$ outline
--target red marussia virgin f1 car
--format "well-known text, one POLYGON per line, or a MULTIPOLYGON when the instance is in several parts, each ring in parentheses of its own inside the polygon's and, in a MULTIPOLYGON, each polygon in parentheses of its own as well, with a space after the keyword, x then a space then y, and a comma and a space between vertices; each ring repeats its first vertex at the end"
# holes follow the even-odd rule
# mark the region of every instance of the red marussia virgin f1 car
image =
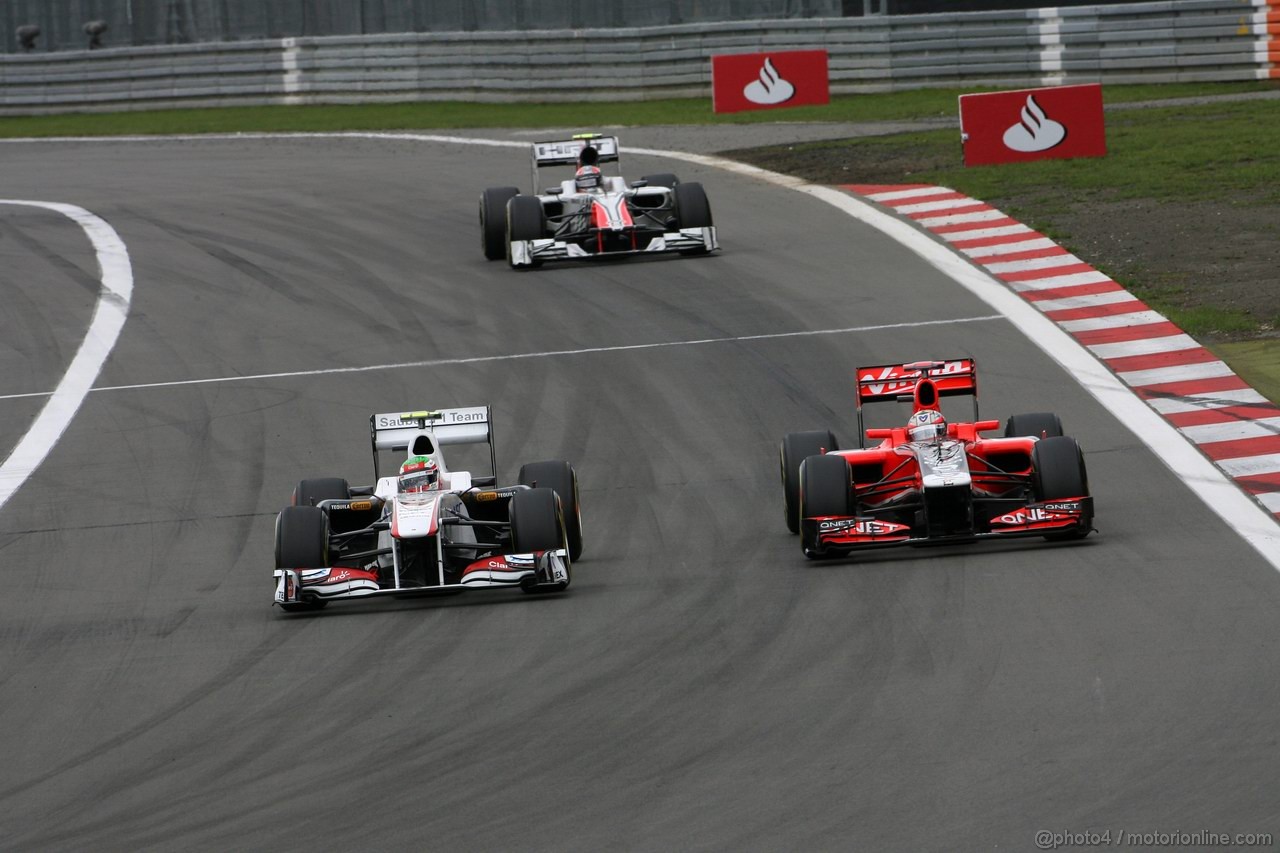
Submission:
POLYGON ((488 405, 463 408, 372 415, 370 419, 375 485, 355 487, 336 477, 301 480, 276 522, 274 602, 287 611, 317 610, 332 600, 383 596, 400 597, 486 588, 519 588, 530 593, 562 591, 571 583, 571 562, 580 557, 583 545, 576 472, 566 461, 532 462, 521 467, 516 485, 496 485, 496 459, 488 405), (446 467, 442 446, 486 443, 490 473, 478 476, 446 467), (379 456, 391 456, 396 463, 391 476, 380 475, 379 456))
POLYGON ((1093 508, 1082 451, 1075 440, 1063 435, 1060 419, 1050 412, 1010 416, 1001 438, 984 438, 980 434, 1001 428, 998 420, 978 420, 976 366, 973 358, 865 367, 857 370, 857 415, 860 435, 881 440, 875 447, 840 451, 831 431, 789 433, 781 443, 781 468, 786 524, 791 533, 800 532, 804 554, 811 558, 842 555, 860 549, 902 545, 925 545, 1034 535, 1052 539, 1081 539, 1092 531, 1093 508), (894 400, 913 403, 913 414, 905 427, 863 430, 863 403, 894 400), (940 399, 954 394, 973 397, 973 422, 948 422, 942 417, 940 399))

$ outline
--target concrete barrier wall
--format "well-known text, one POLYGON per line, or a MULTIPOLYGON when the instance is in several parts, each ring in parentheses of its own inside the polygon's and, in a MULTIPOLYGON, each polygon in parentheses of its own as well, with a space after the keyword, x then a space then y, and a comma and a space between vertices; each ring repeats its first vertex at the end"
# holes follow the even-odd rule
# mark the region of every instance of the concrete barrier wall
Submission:
POLYGON ((1167 0, 1160 2, 993 12, 764 21, 576 31, 469 32, 283 39, 0 56, 0 115, 219 105, 338 103, 420 100, 504 101, 636 100, 683 96, 709 96, 711 54, 821 48, 829 52, 833 93, 960 85, 1033 86, 1078 82, 1151 83, 1264 79, 1280 76, 1280 58, 1273 35, 1280 17, 1267 0, 1167 0))

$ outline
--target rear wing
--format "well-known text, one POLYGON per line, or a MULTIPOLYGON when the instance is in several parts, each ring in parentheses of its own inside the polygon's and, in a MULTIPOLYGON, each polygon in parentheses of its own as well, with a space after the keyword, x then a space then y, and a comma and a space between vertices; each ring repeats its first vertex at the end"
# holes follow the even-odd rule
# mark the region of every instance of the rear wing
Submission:
POLYGON ((488 443, 492 475, 488 477, 473 477, 472 482, 478 485, 492 485, 496 480, 496 458, 489 405, 448 409, 424 410, 370 415, 371 442, 376 478, 380 477, 378 458, 379 451, 408 451, 410 443, 421 431, 430 429, 437 443, 442 446, 462 444, 488 443))
POLYGON ((532 147, 532 164, 534 192, 539 188, 538 169, 543 167, 569 165, 576 166, 582 150, 589 145, 597 151, 597 164, 612 162, 619 162, 619 145, 617 137, 591 133, 578 134, 567 140, 535 142, 532 147))
POLYGON ((918 383, 922 380, 929 379, 938 397, 966 395, 973 397, 974 421, 978 420, 976 360, 970 357, 943 361, 925 361, 858 368, 856 372, 857 396, 856 402, 860 445, 865 446, 862 406, 868 402, 893 401, 914 402, 918 383))

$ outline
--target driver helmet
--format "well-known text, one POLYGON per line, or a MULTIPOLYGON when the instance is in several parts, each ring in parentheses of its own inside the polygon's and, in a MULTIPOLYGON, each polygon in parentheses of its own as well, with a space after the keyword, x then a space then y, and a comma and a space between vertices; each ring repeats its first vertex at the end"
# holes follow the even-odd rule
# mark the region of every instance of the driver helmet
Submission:
POLYGON ((433 491, 439 488, 439 467, 436 462, 427 456, 412 456, 401 465, 398 482, 398 491, 402 494, 433 491))
POLYGON ((911 441, 924 441, 945 436, 947 432, 947 425, 945 419, 939 411, 932 409, 922 409, 913 414, 909 420, 907 426, 908 435, 911 441))
POLYGON ((575 182, 576 188, 580 191, 587 191, 599 189, 602 184, 602 177, 600 169, 594 166, 582 166, 577 171, 575 175, 575 182))

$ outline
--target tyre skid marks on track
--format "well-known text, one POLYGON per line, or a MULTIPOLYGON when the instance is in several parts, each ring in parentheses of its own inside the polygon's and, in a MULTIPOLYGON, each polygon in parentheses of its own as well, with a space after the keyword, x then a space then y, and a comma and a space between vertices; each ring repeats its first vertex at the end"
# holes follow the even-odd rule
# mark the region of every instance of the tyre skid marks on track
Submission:
MULTIPOLYGON (((961 251, 1055 322, 1108 367, 1140 397, 1273 515, 1280 515, 1280 484, 1247 480, 1240 470, 1275 473, 1264 459, 1280 448, 1280 408, 1249 386, 1220 359, 1106 275, 1090 267, 1055 243, 1038 247, 1020 261, 984 260, 1003 239, 986 231, 986 222, 974 221, 963 226, 947 226, 944 240, 969 246, 961 251), (1126 333, 1114 339, 1093 340, 1088 333, 1105 328, 1126 333), (1180 422, 1173 412, 1197 412, 1195 425, 1180 422), (1063 276, 1060 266, 1069 264, 1077 271, 1063 276)), ((909 218, 929 232, 939 233, 937 222, 946 220, 948 210, 972 205, 976 201, 944 187, 921 186, 850 185, 845 188, 909 218), (932 216, 926 220, 911 215, 927 206, 932 216)))
MULTIPOLYGON (((1155 311, 1129 311, 1136 303, 1117 303, 1130 313, 1115 314, 1102 308, 1097 316, 1054 323, 999 285, 995 272, 982 272, 980 256, 997 265, 1070 254, 1047 238, 1020 240, 1023 235, 993 237, 991 247, 966 249, 963 254, 935 243, 914 227, 844 192, 712 155, 669 150, 626 148, 627 153, 673 159, 724 170, 808 194, 881 231, 908 248, 998 310, 1075 379, 1110 412, 1133 429, 1150 449, 1216 513, 1264 556, 1273 567, 1280 571, 1280 536, 1275 527, 1277 493, 1269 490, 1254 502, 1224 475, 1230 470, 1220 462, 1216 468, 1146 402, 1163 396, 1189 402, 1211 391, 1232 390, 1218 380, 1167 387, 1136 390, 1126 386, 1087 350, 1087 332, 1098 331, 1110 342, 1140 338, 1143 334, 1132 334, 1131 326, 1172 327, 1155 311), (961 261, 966 254, 975 266, 961 261)), ((75 137, 0 140, 5 142, 49 144, 60 141, 103 143, 220 141, 224 140, 349 139, 394 140, 493 147, 528 148, 525 141, 413 133, 341 132, 337 133, 250 133, 171 136, 75 137)), ((856 187, 853 191, 882 203, 927 204, 929 197, 946 202, 962 194, 924 184, 856 187)), ((983 202, 962 197, 954 203, 906 214, 923 225, 986 220, 969 216, 995 210, 983 202)), ((1265 461, 1280 454, 1266 454, 1256 458, 1267 476, 1280 471, 1280 464, 1271 466, 1265 461)))

